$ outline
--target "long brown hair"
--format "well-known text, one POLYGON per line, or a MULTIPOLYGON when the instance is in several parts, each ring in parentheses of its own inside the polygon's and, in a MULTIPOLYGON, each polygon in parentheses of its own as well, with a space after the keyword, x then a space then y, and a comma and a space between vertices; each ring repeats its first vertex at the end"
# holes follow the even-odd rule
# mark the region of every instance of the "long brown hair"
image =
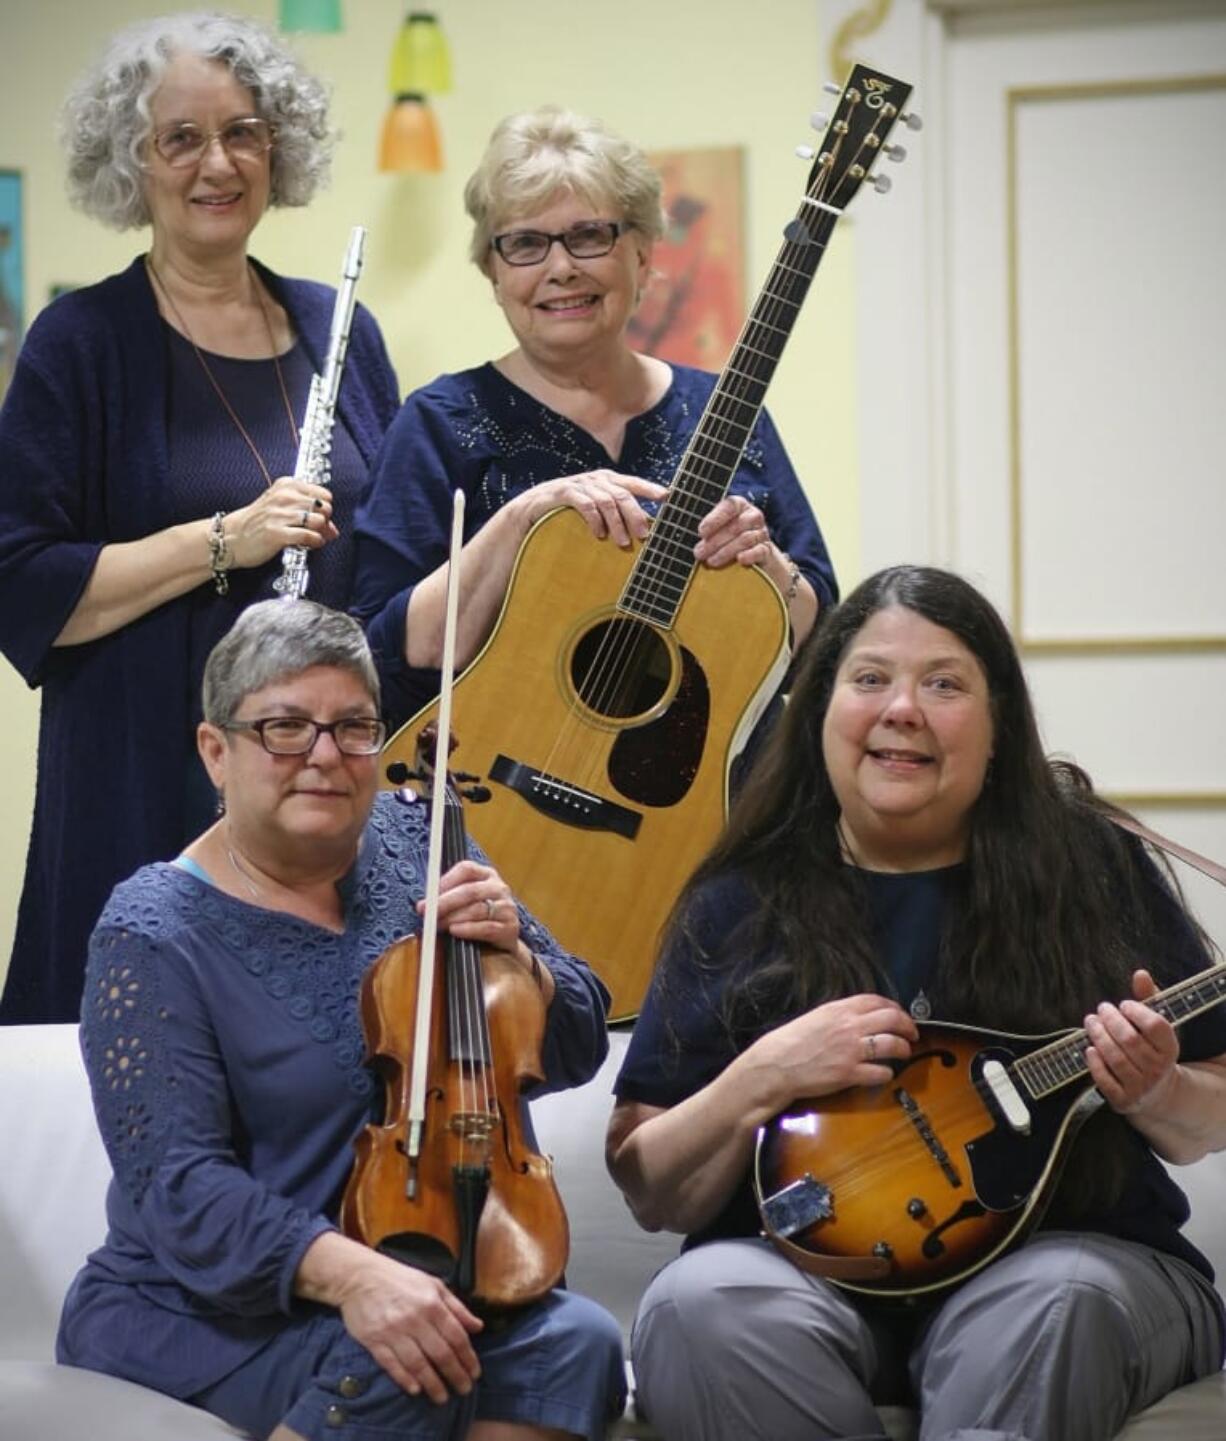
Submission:
MULTIPOLYGON (((852 641, 872 615, 888 607, 903 606, 955 635, 979 661, 987 680, 995 732, 991 771, 971 811, 968 855, 943 939, 937 987, 945 1017, 1025 1033, 1075 1025, 1094 1004, 1130 994, 1130 972, 1143 964, 1161 978, 1173 937, 1153 903, 1151 878, 1178 896, 1172 881, 1146 876, 1136 864, 1135 842, 1108 821, 1109 808, 1077 767, 1044 754, 1025 678, 1008 630, 991 604, 971 584, 942 569, 906 566, 879 571, 821 619, 800 660, 788 705, 734 806, 726 830, 691 880, 674 913, 672 928, 683 930, 693 894, 717 877, 735 872, 750 887, 757 904, 707 961, 730 975, 724 993, 727 1024, 742 1039, 827 999, 882 987, 860 872, 844 863, 838 833, 839 808, 825 763, 821 733, 839 665, 852 641)), ((667 945, 660 978, 663 1001, 669 992, 667 945)))

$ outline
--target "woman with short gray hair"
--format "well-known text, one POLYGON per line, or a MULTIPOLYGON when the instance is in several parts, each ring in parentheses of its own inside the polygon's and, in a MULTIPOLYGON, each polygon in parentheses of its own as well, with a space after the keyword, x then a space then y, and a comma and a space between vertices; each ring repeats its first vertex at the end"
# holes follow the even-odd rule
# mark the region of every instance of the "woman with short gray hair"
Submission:
MULTIPOLYGON (((144 866, 114 889, 89 943, 82 1043, 100 1129, 116 1175, 108 1196, 108 1237, 79 1273, 63 1305, 57 1356, 66 1363, 138 1382, 203 1407, 243 1432, 270 1441, 601 1441, 626 1389, 620 1334, 614 1318, 542 1273, 523 1306, 481 1320, 448 1239, 420 1233, 437 1229, 437 1183, 425 1178, 416 1204, 383 1213, 384 1182, 401 1190, 418 1171, 380 1171, 380 1202, 373 1207, 407 1228, 378 1249, 368 1224, 360 1238, 342 1232, 341 1195, 354 1168, 356 1141, 386 1119, 369 1069, 359 1001, 368 969, 395 941, 421 934, 427 892, 428 807, 401 793, 377 793, 383 728, 376 677, 360 625, 309 600, 249 606, 208 658, 199 751, 224 813, 170 863, 144 866)), ((522 1038, 539 1037, 539 1090, 560 1090, 589 1080, 607 1052, 607 992, 514 898, 498 872, 476 848, 445 867, 435 902, 439 937, 478 946, 487 991, 513 997, 522 1038)), ((480 1175, 480 1148, 452 1148, 456 1117, 432 1089, 424 1117, 421 1177, 446 1175, 460 1156, 480 1175)), ((493 1147, 520 1165, 510 1113, 522 1102, 503 1087, 495 1101, 474 1102, 493 1147)), ((500 1264, 479 1230, 472 1240, 478 1296, 499 1284, 485 1268, 500 1264)), ((471 1091, 483 1094, 491 1073, 465 1053, 471 1091)), ((485 1213, 506 1215, 507 1191, 491 1180, 485 1213)), ((433 1059, 431 1078, 447 1072, 451 1054, 433 1059)), ((436 1006, 449 998, 440 969, 436 1006)))
POLYGON ((333 438, 331 488, 293 478, 310 377, 323 368, 335 296, 327 286, 277 276, 248 256, 250 236, 269 205, 302 206, 326 180, 333 139, 325 91, 275 35, 247 18, 187 12, 141 22, 124 31, 74 88, 62 112, 71 198, 85 213, 118 229, 152 227, 151 245, 125 272, 59 298, 35 320, 21 353, 0 419, 0 649, 31 685, 43 687, 37 797, 29 863, 0 1021, 26 1022, 76 1019, 86 938, 114 881, 143 863, 172 853, 206 820, 212 797, 191 745, 204 659, 244 606, 270 593, 285 546, 310 550, 312 595, 337 606, 348 601, 353 510, 377 446, 399 400, 395 378, 377 327, 360 306, 354 320, 333 438))

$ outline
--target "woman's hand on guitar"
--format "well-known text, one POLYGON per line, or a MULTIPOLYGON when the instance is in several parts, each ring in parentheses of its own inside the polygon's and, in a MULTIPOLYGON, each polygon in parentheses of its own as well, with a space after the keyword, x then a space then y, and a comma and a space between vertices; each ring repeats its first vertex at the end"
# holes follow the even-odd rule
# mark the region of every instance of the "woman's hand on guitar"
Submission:
POLYGON ((1175 1030, 1165 1018, 1144 1003, 1159 991, 1148 971, 1140 970, 1133 974, 1134 999, 1122 1001, 1118 1007, 1105 1002, 1084 1020, 1089 1043, 1084 1056, 1093 1081, 1112 1109, 1123 1115, 1161 1114, 1165 1092, 1172 1083, 1179 1057, 1179 1041, 1175 1030))
POLYGON ((697 560, 715 569, 735 563, 747 566, 767 563, 773 550, 765 518, 760 509, 742 496, 730 495, 720 500, 700 522, 698 528, 700 539, 693 552, 697 560))
MULTIPOLYGON (((517 953, 520 929, 518 908, 509 887, 492 867, 465 859, 450 868, 440 879, 438 927, 461 939, 469 940, 512 953, 517 953)), ((418 914, 424 914, 425 903, 424 899, 417 903, 418 914)))
POLYGON ((661 500, 667 493, 667 487, 640 478, 601 469, 552 480, 532 487, 517 498, 526 531, 539 518, 560 506, 570 506, 579 512, 597 539, 611 538, 619 547, 628 547, 633 539, 644 540, 650 527, 650 519, 637 499, 661 500))
POLYGON ((875 1086, 889 1081, 893 1074, 889 1062, 908 1058, 919 1032, 912 1018, 894 1000, 870 993, 827 1002, 761 1037, 750 1049, 759 1065, 765 1065, 775 1072, 777 1111, 799 1098, 831 1094, 852 1086, 875 1086))
POLYGON ((414 1267, 405 1265, 372 1251, 350 1275, 337 1302, 348 1333, 369 1351, 381 1368, 410 1395, 425 1394, 433 1403, 442 1404, 453 1394, 468 1394, 480 1373, 480 1364, 469 1338, 484 1326, 441 1281, 414 1267))

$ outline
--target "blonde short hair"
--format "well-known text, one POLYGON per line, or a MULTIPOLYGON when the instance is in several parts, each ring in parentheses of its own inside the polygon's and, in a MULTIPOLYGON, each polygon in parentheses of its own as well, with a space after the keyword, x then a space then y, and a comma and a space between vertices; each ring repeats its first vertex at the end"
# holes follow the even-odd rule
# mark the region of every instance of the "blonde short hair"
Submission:
POLYGON ((551 105, 506 117, 494 130, 481 161, 464 190, 465 209, 474 224, 469 258, 486 271, 492 238, 503 225, 541 209, 558 191, 568 191, 594 203, 612 205, 620 218, 652 242, 660 238, 665 229, 660 179, 640 149, 610 131, 600 122, 551 105))

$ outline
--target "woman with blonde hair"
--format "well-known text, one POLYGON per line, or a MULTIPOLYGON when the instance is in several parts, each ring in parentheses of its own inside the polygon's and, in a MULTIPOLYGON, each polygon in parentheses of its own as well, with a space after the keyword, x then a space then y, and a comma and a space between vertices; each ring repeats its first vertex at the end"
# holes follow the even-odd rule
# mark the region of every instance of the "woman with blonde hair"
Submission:
MULTIPOLYGON (((664 232, 659 179, 641 150, 595 121, 551 105, 502 120, 464 191, 473 226, 470 257, 486 278, 514 336, 514 347, 495 361, 439 378, 411 395, 388 433, 360 512, 354 611, 366 624, 384 685, 389 720, 404 721, 437 693, 452 492, 463 488, 467 502, 457 664, 473 658, 492 628, 521 542, 535 521, 559 505, 577 509, 596 537, 624 545, 648 532, 648 507, 663 497, 714 387, 716 376, 635 352, 627 342, 626 328, 651 274, 652 247, 664 232)), ((769 417, 761 414, 727 494, 701 522, 697 559, 711 566, 760 565, 785 595, 794 637, 804 639, 819 609, 837 597, 833 572, 816 520, 769 417)))

